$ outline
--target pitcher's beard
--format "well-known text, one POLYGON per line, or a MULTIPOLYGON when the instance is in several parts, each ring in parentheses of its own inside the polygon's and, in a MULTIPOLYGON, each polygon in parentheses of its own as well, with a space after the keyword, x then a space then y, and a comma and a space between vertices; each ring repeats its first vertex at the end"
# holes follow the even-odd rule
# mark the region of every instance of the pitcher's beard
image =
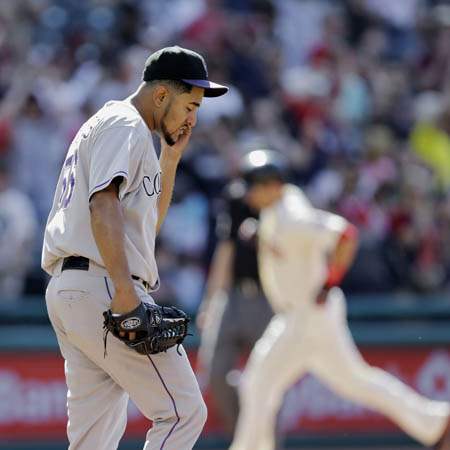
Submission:
POLYGON ((161 130, 164 138, 166 142, 169 146, 173 146, 176 142, 171 136, 164 122, 164 120, 162 120, 161 126, 161 130))

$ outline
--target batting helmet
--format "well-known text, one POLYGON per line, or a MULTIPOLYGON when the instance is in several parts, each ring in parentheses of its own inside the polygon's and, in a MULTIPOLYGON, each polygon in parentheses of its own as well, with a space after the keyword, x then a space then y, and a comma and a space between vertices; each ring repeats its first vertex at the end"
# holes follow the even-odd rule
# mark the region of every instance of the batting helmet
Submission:
POLYGON ((287 177, 289 164, 286 158, 281 154, 272 150, 258 149, 248 153, 241 159, 240 166, 240 176, 247 186, 254 184, 276 179, 277 180, 284 181, 287 177))

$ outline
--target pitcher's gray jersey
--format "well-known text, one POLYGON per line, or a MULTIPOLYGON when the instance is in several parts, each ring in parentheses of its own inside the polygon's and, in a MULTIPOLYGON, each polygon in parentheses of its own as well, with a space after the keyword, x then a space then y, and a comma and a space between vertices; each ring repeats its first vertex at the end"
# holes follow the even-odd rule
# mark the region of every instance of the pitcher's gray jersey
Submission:
POLYGON ((115 177, 123 177, 119 190, 119 199, 123 209, 126 253, 131 273, 147 281, 156 289, 158 282, 158 273, 154 255, 155 235, 157 219, 157 203, 161 188, 161 169, 152 141, 152 135, 139 113, 129 101, 110 101, 83 125, 70 145, 67 156, 62 168, 45 232, 42 259, 42 268, 51 275, 55 275, 62 257, 74 255, 83 256, 104 267, 104 265, 92 233, 90 221, 89 201, 93 194, 107 187, 115 177))

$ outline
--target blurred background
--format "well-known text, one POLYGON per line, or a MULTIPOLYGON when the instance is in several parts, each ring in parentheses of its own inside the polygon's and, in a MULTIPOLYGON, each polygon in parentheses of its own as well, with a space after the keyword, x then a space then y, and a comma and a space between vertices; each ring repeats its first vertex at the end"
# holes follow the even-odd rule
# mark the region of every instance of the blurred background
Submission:
MULTIPOLYGON (((357 260, 344 283, 353 335, 367 360, 390 371, 432 398, 450 399, 450 2, 423 0, 0 0, 0 449, 63 449, 65 440, 65 388, 62 360, 46 316, 44 295, 47 278, 40 268, 42 236, 60 168, 71 140, 83 122, 108 100, 126 98, 139 84, 144 61, 152 51, 175 43, 201 52, 207 60, 211 79, 231 86, 229 95, 203 102, 189 150, 180 167, 172 206, 158 240, 157 256, 162 282, 156 297, 160 303, 174 303, 195 315, 201 301, 216 240, 215 227, 223 187, 235 176, 240 156, 253 148, 268 147, 284 153, 291 163, 293 178, 317 207, 338 212, 358 226, 362 238, 357 260)), ((329 446, 397 448, 414 445, 387 420, 335 396, 315 379, 307 377, 288 391, 280 420, 288 448, 329 446)), ((197 448, 226 448, 227 437, 214 410, 214 399, 205 392, 211 415, 197 448)), ((131 405, 128 431, 122 449, 138 448, 148 424, 131 405)), ((197 332, 188 343, 194 365, 199 338, 197 332)))

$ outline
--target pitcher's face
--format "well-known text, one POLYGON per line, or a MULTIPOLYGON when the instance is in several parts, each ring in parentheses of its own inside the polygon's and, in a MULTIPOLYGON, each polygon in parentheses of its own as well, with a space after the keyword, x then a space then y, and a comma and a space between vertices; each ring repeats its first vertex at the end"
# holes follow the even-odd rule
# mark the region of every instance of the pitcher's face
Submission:
POLYGON ((170 145, 174 145, 177 141, 182 133, 187 129, 192 129, 197 124, 197 112, 203 98, 204 88, 193 87, 191 92, 179 94, 172 92, 169 93, 160 122, 160 131, 166 141, 170 145))

